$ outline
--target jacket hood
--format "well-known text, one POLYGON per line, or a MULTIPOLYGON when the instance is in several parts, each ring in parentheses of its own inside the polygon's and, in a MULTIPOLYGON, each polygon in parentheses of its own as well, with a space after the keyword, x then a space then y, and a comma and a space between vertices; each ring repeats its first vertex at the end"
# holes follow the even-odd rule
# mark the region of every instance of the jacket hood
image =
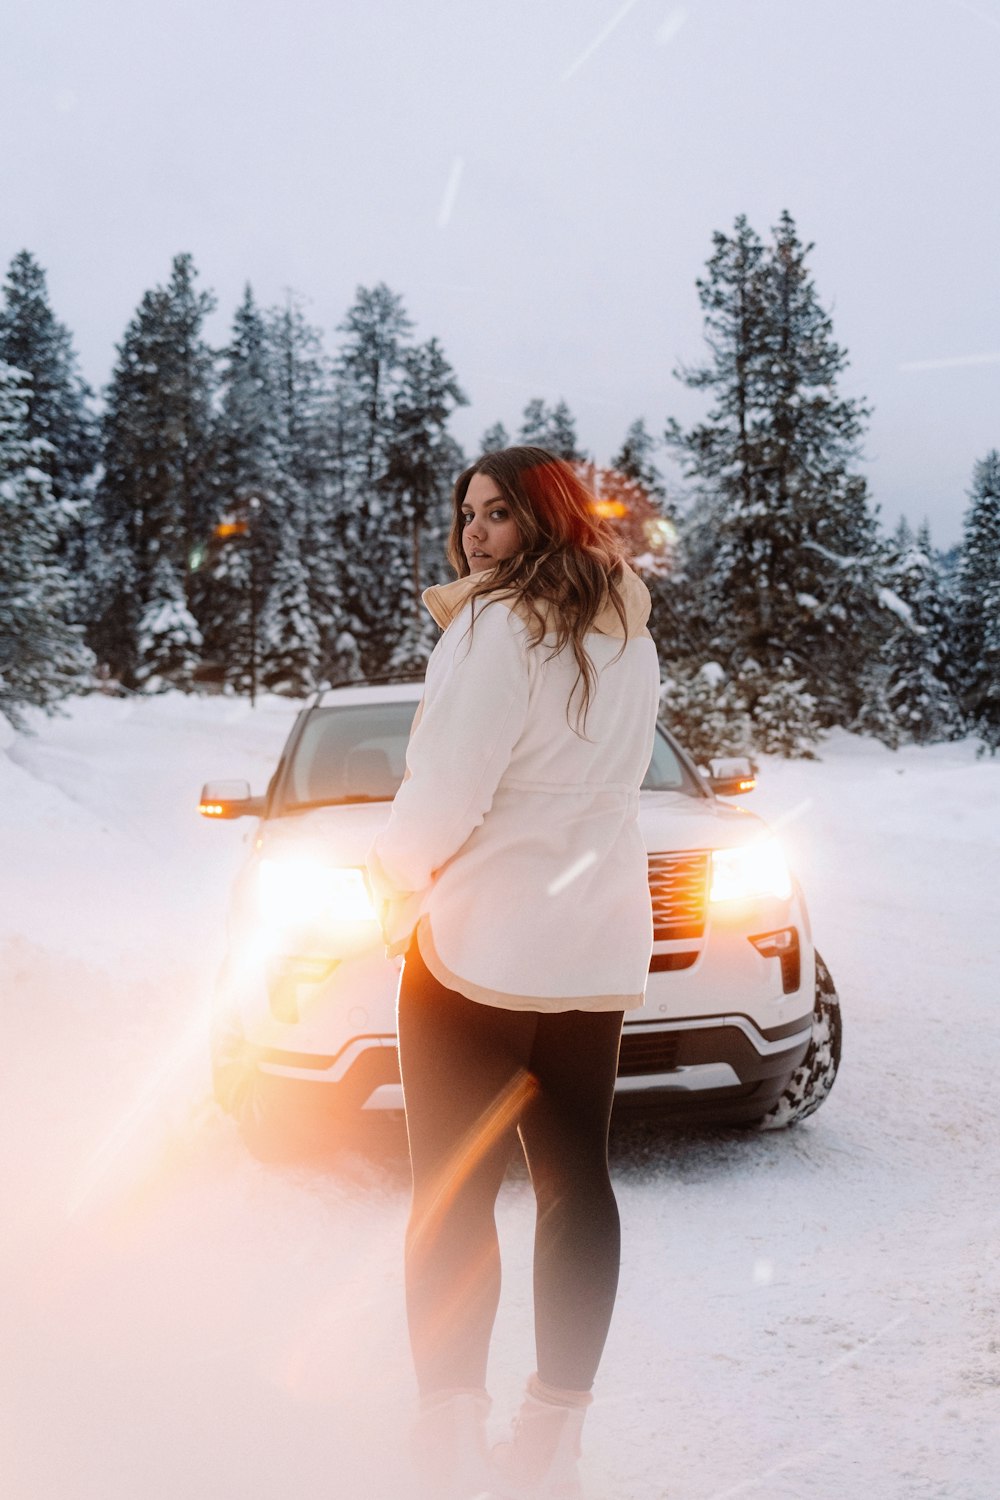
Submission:
MULTIPOLYGON (((476 591, 481 573, 458 578, 447 584, 431 586, 422 593, 422 601, 438 625, 444 630, 476 591)), ((619 586, 630 638, 645 633, 651 608, 650 594, 644 581, 626 564, 619 586)), ((618 613, 607 595, 590 629, 621 640, 624 634, 618 613)), ((555 606, 544 600, 537 603, 546 618, 548 629, 554 629, 555 606)), ((517 614, 527 622, 532 618, 524 605, 517 603, 511 606, 517 614)))

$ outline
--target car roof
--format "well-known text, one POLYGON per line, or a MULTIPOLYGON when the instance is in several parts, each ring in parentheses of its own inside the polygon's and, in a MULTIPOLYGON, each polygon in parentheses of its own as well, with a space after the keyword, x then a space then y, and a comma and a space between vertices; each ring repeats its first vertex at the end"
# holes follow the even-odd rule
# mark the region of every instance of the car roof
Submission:
POLYGON ((311 707, 315 709, 377 703, 418 702, 423 692, 423 681, 404 681, 398 683, 363 685, 324 689, 311 707))

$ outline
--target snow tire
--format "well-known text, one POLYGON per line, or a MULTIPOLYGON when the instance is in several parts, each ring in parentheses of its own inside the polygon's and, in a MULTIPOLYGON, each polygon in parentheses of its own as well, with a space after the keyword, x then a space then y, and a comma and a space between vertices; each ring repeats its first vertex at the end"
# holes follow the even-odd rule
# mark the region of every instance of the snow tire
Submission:
POLYGON ((813 1114, 825 1100, 834 1083, 840 1065, 842 1042, 842 1022, 839 996, 827 966, 817 951, 815 955, 816 980, 811 1039, 805 1056, 779 1099, 755 1125, 756 1130, 780 1129, 795 1124, 813 1114))

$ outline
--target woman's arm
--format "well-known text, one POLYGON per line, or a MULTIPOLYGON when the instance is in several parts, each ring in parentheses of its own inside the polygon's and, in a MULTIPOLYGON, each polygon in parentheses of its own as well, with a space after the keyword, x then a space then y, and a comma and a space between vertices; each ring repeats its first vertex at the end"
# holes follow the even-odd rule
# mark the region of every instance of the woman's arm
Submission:
POLYGON ((406 749, 406 774, 394 800, 389 822, 374 842, 368 856, 368 871, 376 897, 391 903, 428 887, 435 871, 462 847, 491 806, 495 790, 524 726, 529 696, 529 673, 525 626, 499 601, 478 612, 470 633, 471 604, 462 609, 442 636, 428 670, 424 697, 406 749))

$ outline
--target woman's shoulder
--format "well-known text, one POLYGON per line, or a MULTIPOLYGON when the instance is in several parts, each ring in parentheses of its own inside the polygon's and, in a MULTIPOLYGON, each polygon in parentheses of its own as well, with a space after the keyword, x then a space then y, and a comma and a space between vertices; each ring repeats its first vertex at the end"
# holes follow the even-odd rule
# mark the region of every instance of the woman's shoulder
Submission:
POLYGON ((422 592, 421 598, 425 606, 436 622, 442 629, 446 629, 453 619, 470 601, 476 590, 476 578, 471 574, 444 584, 431 586, 422 592))
MULTIPOLYGON (((621 613, 615 604, 608 586, 595 616, 588 628, 588 632, 623 640, 649 634, 647 624, 651 609, 651 597, 645 582, 626 564, 614 579, 621 613)), ((521 599, 512 602, 512 610, 525 625, 537 630, 538 618, 543 620, 546 634, 558 632, 564 616, 556 602, 546 598, 536 598, 529 602, 521 599)))
MULTIPOLYGON (((498 606, 500 611, 536 633, 540 619, 546 634, 560 630, 561 614, 558 603, 546 597, 526 598, 513 591, 493 593, 483 589, 480 576, 471 574, 442 585, 433 585, 422 592, 423 603, 438 625, 445 630, 462 615, 478 619, 481 613, 488 613, 487 606, 498 606)), ((647 623, 651 609, 651 596, 645 583, 630 566, 624 565, 613 580, 622 611, 617 608, 609 587, 590 627, 590 631, 619 639, 648 634, 647 623)))

